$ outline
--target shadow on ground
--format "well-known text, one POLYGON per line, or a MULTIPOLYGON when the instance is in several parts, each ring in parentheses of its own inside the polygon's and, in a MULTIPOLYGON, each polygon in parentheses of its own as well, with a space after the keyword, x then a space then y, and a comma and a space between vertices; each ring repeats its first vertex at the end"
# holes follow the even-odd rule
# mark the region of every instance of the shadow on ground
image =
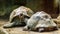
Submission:
MULTIPOLYGON (((16 27, 12 28, 5 28, 7 32, 8 30, 9 34, 60 34, 60 29, 55 31, 47 32, 39 32, 29 31, 25 31, 21 30, 24 28, 22 27, 16 27)), ((8 22, 8 20, 4 19, 6 20, 2 19, 0 19, 0 26, 2 26, 8 22)))

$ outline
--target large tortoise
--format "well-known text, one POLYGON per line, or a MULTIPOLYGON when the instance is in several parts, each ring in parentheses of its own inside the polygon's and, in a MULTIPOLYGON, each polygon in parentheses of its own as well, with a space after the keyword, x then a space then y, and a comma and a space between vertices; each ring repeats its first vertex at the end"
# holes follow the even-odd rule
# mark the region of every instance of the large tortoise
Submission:
POLYGON ((48 31, 57 30, 57 26, 53 21, 50 15, 42 11, 40 12, 38 12, 31 16, 31 18, 27 21, 27 25, 22 29, 26 31, 27 30, 40 31, 38 32, 44 31, 48 31))
POLYGON ((10 27, 18 25, 25 25, 27 21, 34 13, 31 9, 23 6, 18 7, 17 9, 13 10, 11 14, 10 13, 9 24, 5 24, 4 27, 10 27))

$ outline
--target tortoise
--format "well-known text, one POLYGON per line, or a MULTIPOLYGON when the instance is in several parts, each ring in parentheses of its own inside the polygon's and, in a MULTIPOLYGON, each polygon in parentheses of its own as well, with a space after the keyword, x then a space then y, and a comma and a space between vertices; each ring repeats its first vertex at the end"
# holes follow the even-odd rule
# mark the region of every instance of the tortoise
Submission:
POLYGON ((24 6, 21 6, 13 10, 11 14, 10 13, 9 24, 5 24, 4 27, 10 27, 17 26, 26 25, 27 20, 31 17, 34 13, 31 9, 24 6))
POLYGON ((57 30, 57 26, 52 19, 51 16, 43 11, 39 11, 41 12, 38 12, 32 15, 30 19, 29 18, 25 27, 22 29, 25 31, 29 30, 42 32, 43 31, 48 31, 57 30))

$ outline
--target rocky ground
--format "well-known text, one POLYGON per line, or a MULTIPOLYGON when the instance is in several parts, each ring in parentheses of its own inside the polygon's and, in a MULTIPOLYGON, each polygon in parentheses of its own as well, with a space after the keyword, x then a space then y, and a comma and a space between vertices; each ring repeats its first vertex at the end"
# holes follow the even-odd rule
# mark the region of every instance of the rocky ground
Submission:
MULTIPOLYGON (((13 28, 5 28, 8 33, 9 31, 9 34, 60 34, 60 29, 55 31, 47 32, 39 32, 27 31, 23 31, 23 29, 22 31, 23 27, 15 27, 13 28)), ((8 22, 7 20, 1 20, 0 18, 0 27, 8 22)))

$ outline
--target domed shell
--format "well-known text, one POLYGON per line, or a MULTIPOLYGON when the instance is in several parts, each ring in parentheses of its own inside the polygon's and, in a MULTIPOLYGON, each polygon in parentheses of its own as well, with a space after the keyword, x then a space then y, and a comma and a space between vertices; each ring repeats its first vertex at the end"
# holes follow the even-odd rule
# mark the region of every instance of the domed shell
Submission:
POLYGON ((21 14, 22 12, 22 14, 27 16, 30 17, 35 13, 31 10, 31 9, 24 6, 21 6, 17 8, 18 9, 13 10, 11 14, 10 15, 9 22, 11 22, 13 18, 21 14))

